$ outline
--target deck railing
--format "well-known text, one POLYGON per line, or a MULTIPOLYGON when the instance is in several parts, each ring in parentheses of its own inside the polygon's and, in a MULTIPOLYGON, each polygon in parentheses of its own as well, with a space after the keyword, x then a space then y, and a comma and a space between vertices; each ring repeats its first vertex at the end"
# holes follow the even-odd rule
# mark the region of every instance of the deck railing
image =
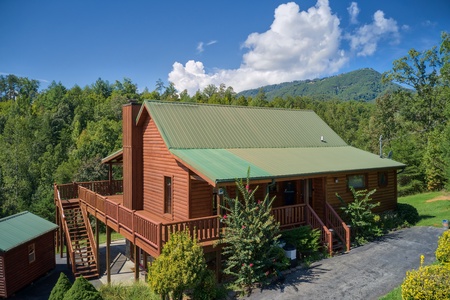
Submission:
POLYGON ((341 241, 345 243, 346 249, 346 251, 350 251, 350 230, 349 226, 345 223, 331 206, 328 202, 325 205, 325 223, 327 227, 332 228, 337 236, 341 241))
POLYGON ((58 184, 57 186, 62 200, 75 199, 79 197, 78 191, 79 193, 78 187, 80 186, 94 192, 105 196, 123 193, 123 180, 112 180, 111 183, 108 179, 103 181, 83 182, 75 182, 67 184, 58 184))
POLYGON ((305 214, 305 210, 306 204, 298 204, 296 205, 284 206, 280 207, 272 208, 272 215, 274 216, 275 220, 279 222, 281 229, 286 228, 300 226, 306 224, 305 214))
POLYGON ((106 197, 95 192, 81 185, 78 186, 78 196, 81 202, 86 204, 90 209, 95 211, 103 216, 108 220, 117 224, 119 231, 123 230, 127 231, 130 235, 134 234, 153 247, 160 253, 162 245, 167 242, 172 232, 188 229, 192 236, 195 235, 199 242, 207 242, 219 239, 220 229, 219 216, 214 216, 183 221, 166 223, 156 222, 137 214, 135 210, 131 210, 118 203, 112 201, 106 197))
MULTIPOLYGON (((213 216, 176 222, 172 222, 163 224, 136 214, 136 211, 127 208, 120 204, 108 199, 106 195, 112 195, 123 192, 123 185, 122 181, 113 181, 111 185, 109 181, 99 181, 95 182, 86 182, 58 185, 58 190, 61 195, 61 199, 65 199, 78 198, 93 210, 105 217, 106 220, 113 222, 118 226, 119 230, 126 230, 130 235, 135 235, 153 247, 159 254, 163 244, 168 241, 171 233, 175 231, 189 230, 191 235, 195 234, 200 242, 207 242, 219 239, 219 235, 221 230, 221 225, 218 216, 213 216)), ((305 204, 298 204, 287 206, 273 208, 272 213, 276 221, 280 222, 280 228, 282 229, 304 225, 308 225, 321 231, 321 240, 323 244, 327 246, 329 253, 332 254, 332 236, 330 231, 309 205, 305 204)), ((349 240, 350 232, 348 226, 343 223, 339 223, 340 219, 336 218, 334 210, 326 209, 327 219, 327 225, 334 227, 336 233, 343 236, 348 250, 350 249, 349 240)))
POLYGON ((163 224, 162 233, 162 239, 163 243, 167 242, 170 238, 170 234, 177 231, 181 231, 188 230, 191 236, 195 235, 197 239, 201 242, 206 242, 215 240, 219 239, 220 229, 220 220, 218 216, 211 216, 209 217, 199 218, 176 222, 167 223, 163 224))
MULTIPOLYGON (((75 273, 75 258, 74 251, 72 245, 69 241, 70 241, 70 234, 68 229, 67 222, 62 204, 61 199, 62 201, 61 195, 59 190, 58 190, 56 185, 54 185, 54 200, 58 210, 59 210, 60 222, 61 227, 62 225, 62 229, 65 234, 67 251, 69 253, 69 257, 71 261, 72 271, 72 273, 75 273)), ((66 189, 66 192, 71 191, 68 189, 66 189)), ((61 247, 61 251, 62 253, 62 249, 61 247)))

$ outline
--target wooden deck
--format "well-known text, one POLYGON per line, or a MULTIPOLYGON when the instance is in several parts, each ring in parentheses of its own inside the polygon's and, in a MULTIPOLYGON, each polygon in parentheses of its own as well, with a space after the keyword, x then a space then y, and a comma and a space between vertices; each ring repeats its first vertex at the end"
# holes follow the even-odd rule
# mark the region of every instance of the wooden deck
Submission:
MULTIPOLYGON (((126 208, 123 204, 123 189, 121 181, 103 181, 95 182, 74 183, 56 186, 55 192, 62 201, 79 201, 81 206, 98 219, 152 256, 157 257, 161 252, 162 246, 168 241, 171 234, 176 231, 188 230, 192 236, 196 236, 198 240, 204 247, 205 252, 212 251, 212 246, 219 238, 222 230, 219 215, 180 221, 170 221, 159 215, 143 210, 133 210, 126 208)), ((282 229, 286 229, 305 225, 309 225, 320 230, 323 244, 327 245, 331 254, 332 235, 327 226, 339 226, 338 235, 349 241, 349 230, 332 209, 327 206, 327 216, 329 220, 322 221, 310 206, 305 204, 299 204, 274 208, 272 213, 282 229)), ((347 249, 349 249, 349 242, 347 242, 347 249)))

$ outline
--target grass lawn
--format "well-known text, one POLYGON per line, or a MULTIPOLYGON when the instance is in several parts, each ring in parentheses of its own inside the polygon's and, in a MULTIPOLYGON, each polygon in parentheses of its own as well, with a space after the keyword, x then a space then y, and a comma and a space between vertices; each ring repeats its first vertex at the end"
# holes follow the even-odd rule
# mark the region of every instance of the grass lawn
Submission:
POLYGON ((429 226, 442 227, 442 219, 450 220, 450 193, 438 192, 431 192, 415 195, 402 197, 398 198, 398 203, 405 203, 414 206, 418 211, 420 217, 420 221, 415 226, 429 226))
MULTIPOLYGON (((420 219, 416 226, 430 226, 441 227, 444 219, 450 220, 450 193, 446 192, 430 192, 411 196, 399 197, 397 202, 408 204, 414 206, 418 211, 420 219)), ((401 286, 399 286, 383 297, 378 300, 402 300, 401 291, 401 286)))

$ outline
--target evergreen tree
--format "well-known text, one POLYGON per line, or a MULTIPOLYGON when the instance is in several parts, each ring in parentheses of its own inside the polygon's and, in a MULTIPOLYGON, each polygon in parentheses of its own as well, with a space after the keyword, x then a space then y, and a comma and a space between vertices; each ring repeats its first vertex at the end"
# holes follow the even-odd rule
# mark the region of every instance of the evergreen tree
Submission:
POLYGON ((242 180, 236 180, 236 186, 242 197, 242 201, 238 196, 234 198, 225 197, 225 203, 221 208, 227 213, 222 216, 222 222, 225 224, 224 229, 224 235, 220 242, 224 244, 223 253, 226 258, 226 266, 224 270, 224 274, 231 274, 234 278, 234 288, 246 292, 251 292, 251 288, 253 284, 258 282, 263 283, 267 277, 267 272, 278 266, 275 260, 275 256, 279 234, 279 225, 276 221, 271 213, 271 208, 275 197, 270 199, 267 194, 263 200, 255 200, 255 193, 258 188, 257 186, 254 190, 250 190, 249 169, 245 185, 242 180))

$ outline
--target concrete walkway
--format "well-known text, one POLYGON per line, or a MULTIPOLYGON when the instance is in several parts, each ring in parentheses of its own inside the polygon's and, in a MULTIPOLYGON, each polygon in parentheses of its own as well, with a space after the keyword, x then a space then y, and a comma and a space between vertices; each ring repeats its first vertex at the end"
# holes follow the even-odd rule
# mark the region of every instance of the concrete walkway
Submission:
POLYGON ((406 229, 400 230, 387 235, 380 240, 351 250, 349 253, 313 263, 310 268, 298 270, 287 275, 284 283, 270 286, 262 290, 254 290, 250 297, 245 298, 263 300, 276 299, 312 299, 316 300, 345 299, 378 299, 402 283, 407 270, 418 268, 420 264, 420 255, 425 255, 425 264, 429 264, 435 261, 435 253, 438 238, 445 229, 430 227, 413 227, 406 229))

